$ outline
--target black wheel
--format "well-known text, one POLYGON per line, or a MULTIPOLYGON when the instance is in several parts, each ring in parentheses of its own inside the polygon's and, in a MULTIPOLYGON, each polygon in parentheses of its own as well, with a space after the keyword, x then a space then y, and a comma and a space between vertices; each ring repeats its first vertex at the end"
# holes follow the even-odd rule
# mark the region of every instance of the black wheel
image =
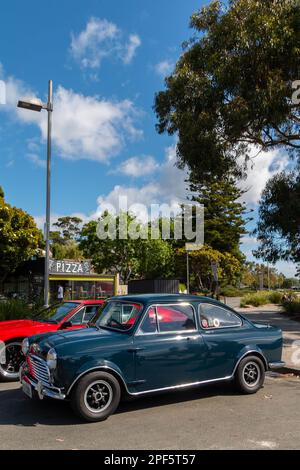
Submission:
POLYGON ((4 382, 8 382, 17 381, 19 378, 19 372, 22 362, 24 362, 24 358, 21 347, 23 346, 20 340, 15 340, 5 343, 0 343, 0 381, 4 382))
POLYGON ((71 396, 71 405, 74 411, 83 419, 90 422, 103 421, 115 411, 119 404, 121 396, 121 390, 118 380, 111 374, 99 371, 91 373, 83 377, 78 383, 71 396))
POLYGON ((237 388, 243 393, 248 394, 252 394, 257 392, 263 385, 265 377, 265 369, 264 365, 262 361, 259 357, 255 356, 248 356, 242 359, 237 369, 235 376, 235 380, 237 388))

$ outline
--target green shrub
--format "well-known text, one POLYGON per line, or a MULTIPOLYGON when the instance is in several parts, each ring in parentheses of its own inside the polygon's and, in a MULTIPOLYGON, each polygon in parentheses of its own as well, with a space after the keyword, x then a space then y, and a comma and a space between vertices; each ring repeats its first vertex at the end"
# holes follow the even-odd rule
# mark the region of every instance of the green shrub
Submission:
POLYGON ((282 294, 281 292, 273 291, 275 292, 270 292, 269 297, 268 296, 270 303, 279 304, 282 302, 282 294))
POLYGON ((241 307, 245 307, 247 305, 251 305, 256 307, 264 305, 271 303, 280 304, 282 300, 282 293, 274 291, 260 291, 252 294, 248 294, 242 298, 241 303, 241 307))
POLYGON ((300 315, 300 300, 294 300, 290 301, 284 302, 282 304, 285 310, 288 314, 295 315, 300 315))
POLYGON ((23 302, 19 300, 8 300, 0 302, 0 321, 7 320, 11 320, 23 318, 31 318, 35 311, 31 309, 28 305, 23 302))
POLYGON ((235 287, 229 286, 225 286, 227 287, 221 287, 220 291, 220 295, 227 297, 242 297, 252 292, 248 289, 240 289, 235 287))

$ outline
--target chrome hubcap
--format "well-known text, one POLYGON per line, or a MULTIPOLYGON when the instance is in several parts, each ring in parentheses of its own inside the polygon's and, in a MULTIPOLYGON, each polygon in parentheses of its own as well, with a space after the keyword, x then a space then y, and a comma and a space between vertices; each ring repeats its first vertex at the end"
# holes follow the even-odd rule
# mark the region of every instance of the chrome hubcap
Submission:
POLYGON ((12 343, 5 346, 0 353, 0 369, 3 376, 14 378, 17 378, 19 373, 20 367, 24 359, 21 350, 21 343, 12 343))
POLYGON ((98 380, 89 385, 85 392, 84 397, 84 403, 88 410, 94 413, 99 413, 103 411, 108 408, 112 401, 113 397, 113 392, 112 388, 109 383, 103 380, 98 380))
POLYGON ((261 375, 260 369, 257 363, 253 362, 249 362, 244 366, 243 373, 243 378, 248 387, 255 387, 258 383, 260 379, 261 375))

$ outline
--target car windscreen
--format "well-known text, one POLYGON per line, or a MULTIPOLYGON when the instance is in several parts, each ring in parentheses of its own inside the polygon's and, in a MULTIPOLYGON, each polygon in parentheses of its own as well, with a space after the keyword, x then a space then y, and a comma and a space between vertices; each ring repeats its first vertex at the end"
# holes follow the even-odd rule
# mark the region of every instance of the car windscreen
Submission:
POLYGON ((75 302, 64 302, 64 303, 52 306, 44 311, 40 312, 40 317, 39 319, 52 323, 59 323, 73 310, 80 305, 79 303, 75 302))
POLYGON ((115 301, 108 301, 105 305, 101 312, 99 318, 96 323, 97 327, 108 328, 113 329, 117 331, 129 331, 136 323, 139 317, 143 307, 139 304, 127 302, 115 301))

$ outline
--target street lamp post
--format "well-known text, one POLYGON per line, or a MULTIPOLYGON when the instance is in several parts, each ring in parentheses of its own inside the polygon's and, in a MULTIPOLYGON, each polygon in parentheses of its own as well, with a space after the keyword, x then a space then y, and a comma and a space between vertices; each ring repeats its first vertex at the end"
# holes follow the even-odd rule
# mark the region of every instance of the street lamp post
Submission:
POLYGON ((52 123, 53 101, 53 84, 52 80, 49 80, 48 85, 48 100, 47 104, 43 104, 40 100, 22 100, 18 101, 18 107, 21 108, 39 112, 44 108, 48 113, 47 145, 47 165, 46 188, 46 220, 45 224, 44 235, 46 246, 44 280, 44 306, 49 307, 49 269, 50 247, 49 233, 50 231, 50 206, 51 184, 51 143, 52 123))
POLYGON ((191 293, 190 292, 190 282, 189 265, 189 251, 186 251, 186 264, 187 276, 186 274, 187 280, 187 294, 191 293))

